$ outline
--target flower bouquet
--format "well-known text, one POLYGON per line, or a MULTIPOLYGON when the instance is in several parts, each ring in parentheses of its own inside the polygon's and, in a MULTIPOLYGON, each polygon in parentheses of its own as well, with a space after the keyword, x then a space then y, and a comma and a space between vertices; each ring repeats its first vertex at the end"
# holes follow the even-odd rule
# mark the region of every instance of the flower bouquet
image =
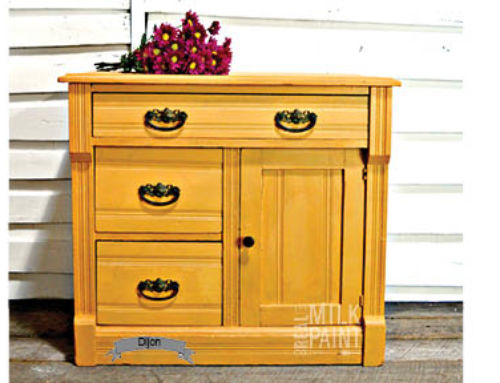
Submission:
POLYGON ((224 75, 229 73, 232 54, 230 47, 231 39, 227 37, 223 44, 219 45, 215 37, 220 31, 220 22, 214 21, 207 30, 199 21, 198 14, 188 11, 185 16, 180 27, 175 27, 167 23, 162 23, 159 27, 155 25, 153 35, 147 39, 145 33, 138 48, 123 55, 119 63, 109 63, 101 62, 95 64, 97 70, 102 71, 120 70, 127 72, 162 74, 187 74, 224 75))

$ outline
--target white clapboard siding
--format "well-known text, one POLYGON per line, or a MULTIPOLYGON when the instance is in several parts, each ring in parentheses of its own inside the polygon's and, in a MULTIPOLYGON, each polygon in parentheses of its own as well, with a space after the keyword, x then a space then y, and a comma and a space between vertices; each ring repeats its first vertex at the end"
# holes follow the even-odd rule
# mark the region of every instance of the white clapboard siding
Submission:
POLYGON ((83 48, 68 48, 64 50, 57 50, 53 52, 47 52, 44 50, 32 50, 30 54, 26 54, 25 50, 17 50, 10 55, 9 72, 9 87, 10 93, 30 93, 53 92, 63 92, 67 91, 67 83, 57 83, 58 77, 70 72, 86 72, 95 70, 94 63, 102 61, 119 61, 120 57, 126 50, 127 46, 114 46, 111 47, 83 48))
POLYGON ((11 181, 10 185, 9 196, 10 215, 9 222, 14 223, 42 223, 46 222, 55 223, 64 223, 71 222, 71 182, 67 180, 36 181, 30 180, 28 181, 11 181))
POLYGON ((416 2, 407 2, 396 0, 310 0, 303 6, 297 7, 289 6, 290 2, 286 0, 271 1, 267 0, 257 0, 241 2, 236 1, 214 0, 208 2, 203 0, 179 0, 175 1, 155 0, 145 0, 145 10, 152 13, 158 12, 183 13, 190 9, 195 10, 199 15, 223 17, 260 18, 301 20, 329 21, 388 24, 457 27, 461 27, 461 12, 457 9, 455 0, 423 0, 416 2))
POLYGON ((112 44, 130 44, 130 23, 129 14, 125 12, 104 11, 84 13, 73 12, 69 14, 63 11, 47 13, 46 11, 32 11, 28 12, 24 11, 11 11, 9 16, 9 44, 10 48, 33 47, 43 47, 112 44))
POLYGON ((72 298, 72 251, 70 178, 68 150, 67 84, 57 84, 57 77, 69 72, 92 71, 96 61, 118 61, 121 55, 130 48, 130 0, 91 0, 87 1, 67 0, 10 0, 9 37, 10 54, 9 71, 10 105, 10 163, 9 272, 9 295, 11 299, 34 298, 72 298))
POLYGON ((463 195, 460 187, 450 186, 431 187, 429 190, 424 186, 419 186, 414 188, 410 187, 395 185, 389 187, 388 220, 388 233, 433 233, 448 234, 461 233, 463 230, 463 195))
POLYGON ((465 118, 463 104, 463 90, 461 81, 445 82, 409 82, 403 82, 403 87, 393 88, 393 111, 392 126, 393 132, 463 132, 465 129, 465 118))
POLYGON ((73 278, 72 274, 60 274, 38 273, 10 273, 9 278, 9 299, 16 299, 49 298, 61 298, 68 299, 73 298, 73 278))
POLYGON ((156 24, 166 21, 179 25, 185 11, 192 9, 200 14, 205 24, 217 18, 222 24, 221 37, 230 36, 233 40, 233 72, 283 72, 352 73, 395 77, 403 80, 403 87, 394 89, 393 131, 388 213, 387 270, 386 300, 391 301, 456 301, 462 299, 462 275, 464 258, 462 239, 462 162, 464 157, 462 134, 465 130, 462 102, 462 14, 460 4, 452 0, 405 2, 394 0, 312 0, 302 7, 284 0, 271 2, 260 0, 249 2, 182 0, 84 0, 10 0, 10 136, 10 273, 10 298, 72 298, 71 212, 67 117, 67 84, 57 84, 57 77, 68 72, 91 71, 97 61, 117 61, 128 48, 131 33, 137 43, 146 16, 148 31, 156 24))
POLYGON ((450 302, 463 301, 463 286, 418 286, 396 285, 386 285, 386 289, 385 300, 388 302, 418 302, 422 301, 433 302, 450 302))
POLYGON ((47 10, 48 9, 65 9, 67 10, 84 9, 128 10, 130 5, 130 0, 70 0, 9 0, 9 9, 22 9, 26 10, 41 9, 47 10))
POLYGON ((25 95, 11 96, 9 107, 9 132, 10 140, 25 140, 34 141, 38 140, 63 141, 67 141, 69 138, 67 100, 66 94, 54 94, 50 94, 25 95))
POLYGON ((436 133, 430 134, 408 133, 394 133, 392 137, 392 153, 389 174, 389 182, 393 184, 432 184, 436 183, 447 184, 459 184, 463 183, 463 166, 464 150, 462 138, 462 134, 447 133, 443 134, 436 133))
POLYGON ((444 242, 440 243, 432 242, 425 243, 405 242, 394 242, 390 241, 387 243, 386 282, 388 285, 429 286, 461 286, 463 282, 463 242, 444 242))
POLYGON ((10 147, 10 179, 59 179, 63 178, 70 179, 70 164, 68 146, 68 142, 11 142, 10 147))
MULTIPOLYGON (((236 72, 308 72, 335 73, 354 73, 367 75, 390 76, 399 78, 444 79, 456 80, 462 78, 462 65, 455 65, 462 60, 461 34, 455 33, 419 31, 402 31, 396 28, 381 29, 365 28, 361 29, 313 22, 300 22, 288 20, 270 20, 222 18, 221 36, 231 36, 233 53, 232 70, 236 72)), ((154 25, 166 21, 179 25, 179 15, 150 13, 148 17, 148 30, 152 31, 154 25)), ((202 18, 204 23, 209 23, 212 18, 202 18)))
POLYGON ((38 225, 11 225, 9 232, 9 269, 11 272, 34 273, 72 273, 72 229, 70 224, 40 224, 38 225))

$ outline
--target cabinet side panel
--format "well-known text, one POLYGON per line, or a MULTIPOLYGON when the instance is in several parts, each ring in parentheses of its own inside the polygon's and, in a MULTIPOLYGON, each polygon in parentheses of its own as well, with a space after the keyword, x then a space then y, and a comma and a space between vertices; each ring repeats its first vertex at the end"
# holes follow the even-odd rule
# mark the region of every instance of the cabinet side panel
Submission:
POLYGON ((70 152, 72 163, 72 191, 73 237, 74 287, 75 313, 74 325, 75 329, 75 360, 78 365, 95 365, 95 312, 96 308, 95 295, 95 264, 93 236, 93 170, 92 153, 90 145, 91 123, 91 106, 92 98, 89 85, 79 84, 69 84, 69 118, 70 140, 70 152))
POLYGON ((363 364, 367 366, 382 364, 384 360, 385 340, 384 298, 385 288, 385 258, 387 226, 388 163, 390 158, 391 112, 392 88, 371 88, 370 97, 370 117, 368 158, 366 180, 367 184, 366 213, 365 262, 364 285, 364 306, 363 311, 365 331, 363 364))

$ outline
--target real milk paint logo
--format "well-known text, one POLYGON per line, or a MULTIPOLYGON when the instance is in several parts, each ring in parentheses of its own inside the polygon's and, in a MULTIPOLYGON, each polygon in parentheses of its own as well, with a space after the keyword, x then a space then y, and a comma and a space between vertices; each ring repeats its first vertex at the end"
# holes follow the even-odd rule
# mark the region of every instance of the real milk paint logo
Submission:
POLYGON ((191 355, 195 353, 193 350, 186 348, 186 342, 162 337, 147 337, 142 337, 126 338, 115 342, 112 350, 108 351, 107 355, 112 355, 112 362, 121 358, 121 354, 124 352, 143 350, 159 350, 174 351, 178 353, 178 358, 185 360, 191 364, 195 364, 191 358, 191 355))

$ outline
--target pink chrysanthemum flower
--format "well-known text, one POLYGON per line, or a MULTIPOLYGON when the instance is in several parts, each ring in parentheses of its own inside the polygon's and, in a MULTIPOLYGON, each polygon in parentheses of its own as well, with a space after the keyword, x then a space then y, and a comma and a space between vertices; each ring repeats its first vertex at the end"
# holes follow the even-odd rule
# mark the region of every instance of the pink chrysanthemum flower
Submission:
POLYGON ((197 13, 189 11, 182 20, 182 27, 174 27, 166 22, 154 27, 153 35, 148 38, 143 36, 140 47, 122 56, 120 63, 96 63, 97 70, 110 70, 121 69, 125 72, 134 72, 162 74, 166 73, 209 74, 228 74, 232 56, 232 52, 230 47, 231 39, 226 38, 223 44, 219 45, 214 37, 221 30, 219 21, 214 21, 207 30, 200 22, 197 13))
POLYGON ((189 74, 201 74, 204 72, 205 66, 204 59, 202 55, 198 54, 193 54, 188 56, 185 62, 184 67, 184 73, 189 74))
POLYGON ((220 30, 220 25, 219 21, 213 21, 210 27, 209 26, 208 31, 211 35, 215 35, 214 36, 218 34, 220 30))
POLYGON ((191 27, 200 24, 198 15, 190 10, 191 11, 186 12, 185 18, 183 19, 181 19, 183 30, 187 27, 191 27))
POLYGON ((169 24, 163 22, 159 27, 155 26, 153 36, 154 40, 159 47, 165 47, 171 44, 171 42, 177 39, 178 34, 178 30, 169 24))
POLYGON ((166 52, 166 60, 168 64, 169 72, 170 73, 179 73, 184 64, 184 52, 182 51, 175 51, 169 50, 171 51, 166 52))

